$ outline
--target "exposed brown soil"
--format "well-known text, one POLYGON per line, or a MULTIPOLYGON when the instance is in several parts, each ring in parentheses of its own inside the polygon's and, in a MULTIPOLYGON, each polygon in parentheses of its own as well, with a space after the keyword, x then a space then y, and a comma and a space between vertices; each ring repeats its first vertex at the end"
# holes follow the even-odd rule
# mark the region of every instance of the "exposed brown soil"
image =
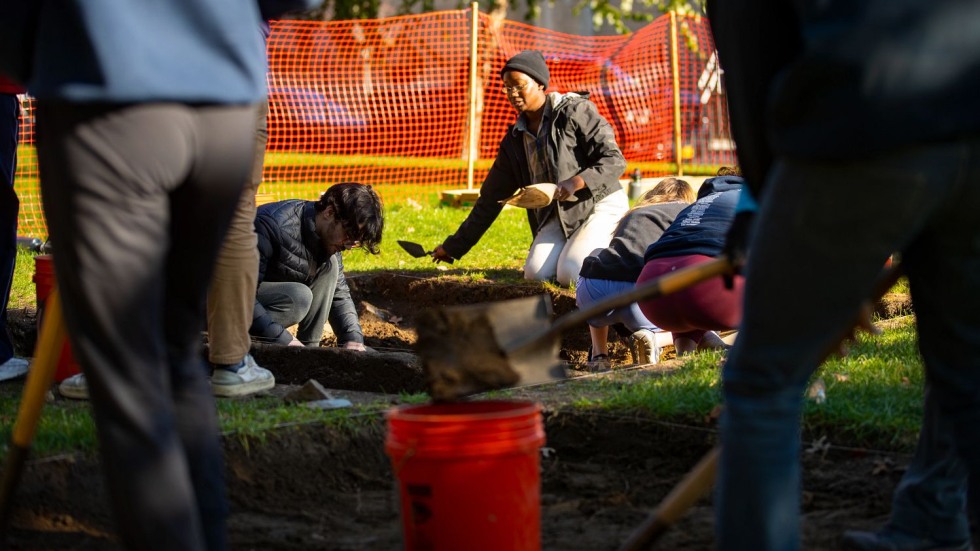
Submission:
MULTIPOLYGON (((225 437, 228 484, 233 506, 229 526, 233 549, 278 550, 390 550, 402 548, 398 496, 391 467, 383 451, 384 421, 375 413, 343 429, 315 425, 290 427, 265 435, 260 441, 232 435, 225 437)), ((647 417, 619 417, 570 409, 565 405, 578 396, 575 382, 525 389, 521 396, 544 404, 547 442, 541 465, 542 548, 558 550, 616 549, 715 442, 714 420, 674 424, 647 417)), ((411 350, 415 340, 415 318, 425 306, 475 303, 537 294, 544 291, 539 285, 501 285, 455 277, 426 278, 397 274, 350 277, 355 296, 364 308, 361 319, 368 345, 381 352, 370 357, 338 350, 304 352, 276 347, 256 347, 253 351, 277 376, 276 396, 311 378, 329 388, 396 392, 417 390, 421 374, 411 350)), ((96 457, 70 456, 30 462, 20 487, 8 544, 18 550, 97 550, 117 548, 96 457)), ((886 519, 892 491, 910 457, 901 453, 859 452, 808 445, 804 447, 804 543, 806 549, 838 549, 837 540, 843 528, 872 528, 886 519)), ((663 549, 711 549, 713 541, 711 499, 706 497, 657 546, 663 549)), ((589 340, 585 329, 562 338, 562 358, 574 366, 585 362, 589 340)), ((21 347, 33 346, 33 311, 13 312, 11 324, 21 347)), ((550 290, 557 316, 575 308, 571 292, 550 290)), ((884 315, 908 312, 907 298, 893 297, 877 309, 884 315)), ((397 396, 347 391, 335 393, 355 401, 397 400, 397 396)), ((677 362, 633 371, 631 376, 664 376, 677 362)), ((630 363, 624 346, 616 345, 614 363, 630 363)), ((14 392, 18 382, 0 382, 0 392, 14 392)), ((47 407, 69 407, 61 399, 47 407)), ((467 549, 465 541, 454 548, 467 549)), ((602 377, 622 377, 615 372, 602 377)))

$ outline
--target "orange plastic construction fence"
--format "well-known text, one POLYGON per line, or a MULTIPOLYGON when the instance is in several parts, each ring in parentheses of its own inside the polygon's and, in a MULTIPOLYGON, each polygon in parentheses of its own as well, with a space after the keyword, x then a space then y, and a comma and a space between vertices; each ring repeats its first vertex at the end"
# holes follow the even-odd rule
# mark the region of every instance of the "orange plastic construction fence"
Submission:
MULTIPOLYGON (((282 198, 314 198, 331 183, 350 181, 374 184, 387 204, 410 198, 427 201, 441 190, 467 188, 472 119, 474 184, 478 188, 496 154, 498 143, 516 116, 502 92, 499 72, 507 58, 527 48, 543 51, 551 72, 550 92, 586 91, 613 129, 629 164, 627 177, 638 169, 644 177, 677 173, 679 161, 685 173, 710 172, 717 165, 735 163, 720 73, 707 19, 662 16, 634 34, 609 37, 578 37, 478 14, 475 101, 471 110, 470 81, 472 10, 459 10, 383 19, 327 22, 274 21, 268 44, 269 140, 261 191, 282 198)), ((15 186, 21 201, 19 234, 45 238, 47 234, 40 203, 36 157, 33 146, 33 101, 25 96, 18 167, 15 186)))

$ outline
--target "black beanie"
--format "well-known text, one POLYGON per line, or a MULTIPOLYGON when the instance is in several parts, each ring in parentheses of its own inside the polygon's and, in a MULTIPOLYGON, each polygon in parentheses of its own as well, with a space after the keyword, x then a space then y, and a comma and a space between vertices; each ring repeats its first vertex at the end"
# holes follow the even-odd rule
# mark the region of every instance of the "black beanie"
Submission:
POLYGON ((500 75, 502 79, 504 74, 509 71, 517 71, 526 74, 540 84, 547 88, 550 78, 549 70, 542 53, 536 50, 525 50, 520 53, 515 55, 508 60, 501 71, 500 75))

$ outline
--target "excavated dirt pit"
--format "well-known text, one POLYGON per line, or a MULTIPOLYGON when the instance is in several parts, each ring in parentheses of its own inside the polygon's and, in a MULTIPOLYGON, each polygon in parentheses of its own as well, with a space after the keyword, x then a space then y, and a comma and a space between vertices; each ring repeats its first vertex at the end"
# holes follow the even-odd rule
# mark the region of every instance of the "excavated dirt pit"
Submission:
MULTIPOLYGON (((390 465, 383 451, 384 423, 379 415, 370 415, 342 430, 323 426, 295 426, 264 435, 261 440, 226 437, 227 478, 232 507, 228 530, 234 550, 393 550, 402 548, 397 489, 390 465)), ((685 426, 642 417, 621 417, 571 410, 564 406, 576 396, 574 381, 560 386, 525 390, 523 397, 544 403, 547 441, 541 461, 542 548, 557 550, 615 550, 714 443, 713 423, 685 426)), ((476 303, 541 293, 540 286, 500 285, 449 277, 429 278, 391 274, 351 277, 353 290, 364 311, 361 318, 368 344, 381 353, 372 357, 328 349, 307 356, 284 348, 256 347, 256 356, 276 373, 282 392, 311 378, 330 388, 390 393, 386 395, 357 392, 337 393, 353 400, 397 400, 396 393, 421 389, 421 371, 410 351, 415 339, 414 316, 424 306, 476 303)), ((118 548, 96 457, 70 456, 30 462, 20 485, 8 542, 10 550, 97 550, 118 548)), ((836 550, 843 529, 875 527, 887 518, 891 494, 910 457, 904 454, 863 452, 804 445, 804 548, 836 550)), ((711 549, 713 544, 711 501, 706 497, 658 544, 661 549, 711 549)), ((574 366, 584 363, 589 340, 584 329, 562 339, 562 358, 574 366)), ((12 328, 21 348, 32 346, 33 311, 12 312, 12 328)), ((892 296, 879 305, 879 312, 889 316, 908 311, 908 297, 892 296)), ((566 291, 553 294, 556 315, 573 309, 575 299, 566 291)), ((615 345, 614 363, 629 363, 624 345, 615 345)), ((14 392, 18 382, 0 382, 0 392, 14 392)), ((60 399, 47 407, 59 407, 60 399)))

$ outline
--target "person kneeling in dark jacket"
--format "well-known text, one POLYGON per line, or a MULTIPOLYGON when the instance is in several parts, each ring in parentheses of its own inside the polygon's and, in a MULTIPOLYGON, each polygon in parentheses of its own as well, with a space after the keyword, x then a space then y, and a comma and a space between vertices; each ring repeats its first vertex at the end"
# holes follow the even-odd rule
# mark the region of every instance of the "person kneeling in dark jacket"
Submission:
POLYGON ((342 252, 358 247, 378 255, 384 223, 381 199, 371 186, 357 183, 339 183, 328 188, 317 201, 287 200, 267 204, 258 208, 255 222, 259 255, 258 285, 250 335, 266 341, 297 346, 319 346, 325 323, 329 322, 340 345, 348 349, 365 351, 363 335, 348 285, 344 276, 342 252), (285 329, 298 323, 295 337, 285 329))
MULTIPOLYGON (((705 181, 699 190, 697 201, 679 213, 676 218, 659 239, 648 247, 644 256, 645 265, 637 280, 638 285, 682 268, 706 262, 721 254, 727 232, 732 225, 744 180, 728 167, 722 167, 717 177, 705 181)), ((741 319, 744 277, 738 274, 729 289, 720 277, 706 281, 666 296, 640 301, 640 310, 653 324, 673 334, 675 352, 680 356, 696 350, 727 347, 714 331, 736 328, 741 319)))

